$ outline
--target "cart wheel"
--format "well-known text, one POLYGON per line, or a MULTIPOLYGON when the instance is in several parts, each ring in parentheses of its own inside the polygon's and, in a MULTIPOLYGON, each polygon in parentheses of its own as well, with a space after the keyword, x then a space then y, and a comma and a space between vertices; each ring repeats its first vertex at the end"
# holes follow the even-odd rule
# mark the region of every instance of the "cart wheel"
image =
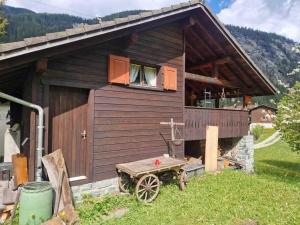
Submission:
POLYGON ((128 174, 121 172, 120 174, 119 172, 118 182, 120 191, 125 193, 129 193, 132 189, 132 183, 130 178, 128 174))
POLYGON ((181 170, 183 171, 180 171, 179 178, 179 186, 180 190, 184 190, 186 188, 188 180, 187 174, 185 170, 181 170))
POLYGON ((158 177, 152 174, 148 175, 145 175, 139 179, 139 180, 136 186, 135 191, 137 198, 140 202, 150 203, 151 202, 156 198, 159 192, 160 183, 158 177))

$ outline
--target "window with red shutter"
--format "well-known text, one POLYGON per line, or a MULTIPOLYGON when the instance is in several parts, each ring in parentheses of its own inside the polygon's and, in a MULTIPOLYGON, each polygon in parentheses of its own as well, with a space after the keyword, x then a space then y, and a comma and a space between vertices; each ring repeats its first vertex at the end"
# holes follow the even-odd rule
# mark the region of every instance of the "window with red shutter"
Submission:
POLYGON ((108 81, 109 83, 122 84, 129 84, 130 65, 130 61, 129 58, 118 56, 113 55, 109 55, 108 75, 108 81))
POLYGON ((172 67, 166 66, 163 67, 164 83, 164 89, 168 90, 172 90, 176 91, 177 89, 177 69, 172 67))

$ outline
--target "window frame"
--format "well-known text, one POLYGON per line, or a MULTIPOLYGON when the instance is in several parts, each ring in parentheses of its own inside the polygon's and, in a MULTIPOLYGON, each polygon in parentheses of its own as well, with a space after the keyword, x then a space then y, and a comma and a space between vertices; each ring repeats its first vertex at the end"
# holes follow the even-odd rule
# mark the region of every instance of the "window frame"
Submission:
POLYGON ((130 68, 129 75, 131 72, 131 64, 140 66, 141 73, 140 82, 141 83, 134 83, 129 81, 129 87, 137 88, 148 89, 153 89, 153 90, 157 89, 161 90, 162 89, 159 84, 159 78, 160 66, 154 65, 149 64, 136 61, 130 61, 130 68), (145 67, 156 69, 156 85, 154 86, 149 85, 144 83, 146 79, 145 76, 145 67))

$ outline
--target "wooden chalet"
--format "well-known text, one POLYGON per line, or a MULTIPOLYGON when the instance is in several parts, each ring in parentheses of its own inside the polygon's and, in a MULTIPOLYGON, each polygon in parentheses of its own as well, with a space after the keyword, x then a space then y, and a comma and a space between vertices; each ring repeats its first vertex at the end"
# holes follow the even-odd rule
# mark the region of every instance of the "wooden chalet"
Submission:
MULTIPOLYGON (((84 25, 71 29, 38 37, 27 38, 22 41, 0 45, 0 91, 39 105, 43 107, 45 116, 44 143, 44 155, 60 148, 64 154, 70 176, 79 178, 73 185, 88 183, 116 177, 115 164, 158 156, 168 152, 167 142, 170 138, 170 128, 159 123, 173 118, 175 122, 185 122, 185 127, 180 129, 185 142, 205 139, 205 125, 219 125, 219 138, 243 137, 248 131, 248 110, 229 110, 218 107, 221 98, 243 97, 245 106, 251 102, 251 96, 271 95, 275 93, 275 88, 241 48, 222 24, 201 1, 195 0, 185 3, 93 25, 84 25)), ((11 123, 21 123, 21 141, 28 136, 29 140, 22 148, 22 152, 28 156, 30 178, 34 179, 35 163, 37 113, 27 108, 11 103, 11 123)), ((177 157, 184 157, 186 145, 176 146, 177 157)))
POLYGON ((278 109, 273 107, 265 105, 260 105, 252 107, 251 108, 249 111, 250 117, 250 122, 253 124, 270 124, 274 123, 276 116, 277 110, 278 109))

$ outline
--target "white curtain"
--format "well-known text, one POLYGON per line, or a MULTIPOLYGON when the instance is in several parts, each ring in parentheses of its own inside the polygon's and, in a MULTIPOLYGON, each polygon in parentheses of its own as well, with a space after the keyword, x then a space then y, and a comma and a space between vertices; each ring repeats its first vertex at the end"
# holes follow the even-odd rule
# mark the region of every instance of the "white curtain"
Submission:
POLYGON ((146 67, 144 67, 145 77, 146 81, 149 86, 156 86, 157 80, 157 73, 156 68, 146 67))
POLYGON ((135 82, 137 78, 141 67, 140 65, 132 64, 131 63, 130 76, 130 83, 134 83, 135 82))

